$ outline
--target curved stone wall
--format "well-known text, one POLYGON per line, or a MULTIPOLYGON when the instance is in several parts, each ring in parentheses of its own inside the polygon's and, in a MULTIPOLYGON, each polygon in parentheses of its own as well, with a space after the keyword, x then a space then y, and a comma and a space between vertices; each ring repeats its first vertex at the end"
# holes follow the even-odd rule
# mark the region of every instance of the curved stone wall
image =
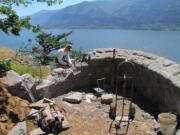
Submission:
MULTIPOLYGON (((136 78, 134 83, 135 87, 139 93, 150 101, 157 105, 159 110, 163 112, 169 111, 172 112, 176 112, 180 115, 180 65, 175 63, 175 62, 169 60, 149 53, 147 53, 140 51, 133 51, 122 49, 116 49, 116 59, 121 61, 127 59, 128 59, 136 64, 135 74, 136 78)), ((113 54, 113 49, 96 49, 96 53, 97 54, 93 55, 92 60, 104 60, 108 58, 112 58, 113 54)))
MULTIPOLYGON (((163 112, 175 112, 180 114, 180 65, 179 65, 172 61, 152 54, 139 51, 134 51, 122 49, 116 49, 116 61, 119 62, 123 61, 127 59, 131 61, 135 64, 135 74, 136 78, 135 81, 134 86, 138 93, 140 93, 144 98, 149 99, 149 101, 157 105, 158 109, 163 112)), ((85 64, 78 67, 81 69, 79 73, 75 74, 72 74, 67 78, 63 81, 56 82, 46 86, 38 86, 36 92, 39 97, 55 97, 68 91, 76 89, 81 89, 89 87, 94 87, 96 84, 96 79, 103 77, 107 77, 107 82, 110 83, 113 73, 112 74, 113 66, 113 48, 108 48, 106 49, 95 49, 94 52, 90 52, 91 60, 89 65, 85 64)))

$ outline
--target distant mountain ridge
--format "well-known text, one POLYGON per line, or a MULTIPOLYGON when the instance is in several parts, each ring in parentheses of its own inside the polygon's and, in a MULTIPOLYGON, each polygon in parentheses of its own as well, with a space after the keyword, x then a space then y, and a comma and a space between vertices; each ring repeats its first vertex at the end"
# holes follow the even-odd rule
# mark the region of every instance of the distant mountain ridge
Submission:
POLYGON ((137 29, 153 29, 157 30, 161 29, 180 30, 180 0, 106 0, 102 1, 84 2, 74 5, 67 7, 63 9, 51 11, 41 11, 31 16, 33 24, 40 24, 46 28, 114 28, 137 29))

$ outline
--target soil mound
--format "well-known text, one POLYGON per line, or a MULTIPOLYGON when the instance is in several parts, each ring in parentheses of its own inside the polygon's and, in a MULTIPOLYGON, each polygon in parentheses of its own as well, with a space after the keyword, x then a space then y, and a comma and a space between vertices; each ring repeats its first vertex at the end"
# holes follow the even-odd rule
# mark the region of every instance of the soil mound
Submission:
POLYGON ((25 100, 18 98, 20 97, 13 96, 9 93, 7 89, 0 83, 0 135, 6 135, 11 128, 18 122, 21 121, 26 118, 27 114, 29 111, 29 102, 25 100))

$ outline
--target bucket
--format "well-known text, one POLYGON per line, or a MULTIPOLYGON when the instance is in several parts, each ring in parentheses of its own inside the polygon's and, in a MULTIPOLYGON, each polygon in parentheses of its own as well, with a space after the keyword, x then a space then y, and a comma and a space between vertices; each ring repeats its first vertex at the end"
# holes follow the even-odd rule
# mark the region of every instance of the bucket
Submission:
POLYGON ((160 129, 163 135, 174 135, 174 134, 176 130, 177 123, 177 119, 176 115, 169 113, 162 113, 158 115, 158 121, 160 125, 160 129))
POLYGON ((175 135, 180 135, 180 129, 178 130, 177 130, 175 135))

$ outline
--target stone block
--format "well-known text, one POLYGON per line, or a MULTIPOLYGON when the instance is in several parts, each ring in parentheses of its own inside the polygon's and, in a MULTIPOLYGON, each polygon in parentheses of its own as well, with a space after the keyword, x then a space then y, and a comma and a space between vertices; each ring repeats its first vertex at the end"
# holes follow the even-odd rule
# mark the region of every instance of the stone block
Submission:
POLYGON ((75 92, 63 98, 63 100, 71 103, 80 103, 82 101, 82 97, 83 97, 82 93, 78 92, 75 92))
POLYGON ((53 73, 61 74, 64 70, 64 68, 55 68, 57 69, 53 69, 53 73))
POLYGON ((46 133, 39 128, 33 130, 28 134, 31 135, 45 135, 46 133))
POLYGON ((33 103, 30 104, 29 107, 39 109, 44 108, 48 105, 45 103, 43 103, 43 100, 40 100, 40 101, 33 103))
POLYGON ((113 102, 113 98, 112 94, 103 94, 101 97, 101 103, 104 104, 111 104, 113 102))
POLYGON ((31 119, 33 119, 37 117, 39 112, 39 110, 35 109, 31 109, 27 117, 31 119))

